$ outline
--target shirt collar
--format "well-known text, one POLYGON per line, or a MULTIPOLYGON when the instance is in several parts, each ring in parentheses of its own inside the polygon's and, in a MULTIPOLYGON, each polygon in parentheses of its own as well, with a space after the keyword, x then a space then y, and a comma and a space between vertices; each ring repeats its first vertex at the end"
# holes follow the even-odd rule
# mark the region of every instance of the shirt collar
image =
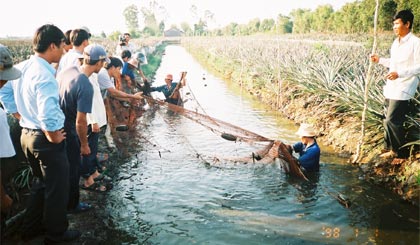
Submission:
POLYGON ((40 57, 35 55, 32 55, 31 58, 38 61, 41 64, 46 68, 47 68, 52 75, 55 76, 56 71, 54 67, 43 58, 40 57))
POLYGON ((406 42, 411 38, 412 34, 410 31, 408 34, 399 40, 399 43, 405 43, 406 42))

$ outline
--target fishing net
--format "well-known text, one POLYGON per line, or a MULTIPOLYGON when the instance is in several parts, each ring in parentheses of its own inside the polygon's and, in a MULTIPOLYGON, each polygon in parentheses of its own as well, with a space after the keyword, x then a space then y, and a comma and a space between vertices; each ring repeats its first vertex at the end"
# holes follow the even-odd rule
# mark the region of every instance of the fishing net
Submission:
POLYGON ((171 111, 181 115, 205 127, 214 133, 219 135, 226 140, 238 142, 245 142, 251 144, 258 142, 263 142, 268 143, 268 145, 255 153, 252 153, 252 157, 247 158, 243 158, 243 161, 250 160, 253 162, 270 163, 276 160, 279 160, 279 164, 285 172, 302 178, 308 180, 300 169, 297 159, 292 156, 290 147, 279 141, 270 139, 232 124, 182 107, 177 105, 158 100, 148 96, 144 96, 149 104, 156 104, 164 107, 171 111))

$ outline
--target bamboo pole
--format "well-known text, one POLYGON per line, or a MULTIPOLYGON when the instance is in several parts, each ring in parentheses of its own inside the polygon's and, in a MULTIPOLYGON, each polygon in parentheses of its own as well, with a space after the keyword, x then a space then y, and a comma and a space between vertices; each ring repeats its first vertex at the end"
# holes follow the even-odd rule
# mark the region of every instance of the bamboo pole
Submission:
MULTIPOLYGON (((368 69, 365 82, 364 99, 364 104, 362 113, 361 128, 361 133, 358 144, 357 145, 356 154, 353 159, 352 163, 355 163, 360 162, 361 158, 362 160, 363 154, 362 149, 364 142, 366 127, 366 115, 368 107, 368 100, 369 90, 372 74, 373 64, 374 63, 370 60, 368 69)), ((374 37, 372 50, 372 54, 376 54, 377 44, 377 26, 379 7, 379 0, 376 0, 376 4, 374 18, 374 37)))

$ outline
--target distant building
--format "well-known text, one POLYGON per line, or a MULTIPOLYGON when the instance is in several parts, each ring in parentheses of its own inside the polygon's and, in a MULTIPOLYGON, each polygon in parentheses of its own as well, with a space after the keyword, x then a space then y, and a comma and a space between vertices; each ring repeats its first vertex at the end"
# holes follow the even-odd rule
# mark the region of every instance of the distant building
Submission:
POLYGON ((183 34, 184 33, 180 30, 174 27, 169 29, 165 31, 164 32, 164 37, 181 37, 183 34))

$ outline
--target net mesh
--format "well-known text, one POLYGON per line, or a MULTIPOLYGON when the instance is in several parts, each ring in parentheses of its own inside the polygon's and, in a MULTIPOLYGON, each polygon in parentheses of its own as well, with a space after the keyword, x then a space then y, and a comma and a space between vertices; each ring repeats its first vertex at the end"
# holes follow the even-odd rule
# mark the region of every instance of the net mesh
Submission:
POLYGON ((280 159, 280 165, 285 172, 304 179, 307 180, 306 176, 304 175, 299 166, 297 159, 292 156, 290 148, 285 144, 279 141, 270 139, 258 134, 218 119, 179 106, 155 99, 149 96, 144 96, 149 104, 156 104, 162 106, 191 120, 203 126, 218 135, 227 140, 238 142, 244 142, 252 144, 259 142, 268 142, 268 145, 256 153, 252 153, 252 157, 247 158, 237 159, 239 161, 245 161, 250 160, 254 162, 271 163, 277 159, 280 159))

